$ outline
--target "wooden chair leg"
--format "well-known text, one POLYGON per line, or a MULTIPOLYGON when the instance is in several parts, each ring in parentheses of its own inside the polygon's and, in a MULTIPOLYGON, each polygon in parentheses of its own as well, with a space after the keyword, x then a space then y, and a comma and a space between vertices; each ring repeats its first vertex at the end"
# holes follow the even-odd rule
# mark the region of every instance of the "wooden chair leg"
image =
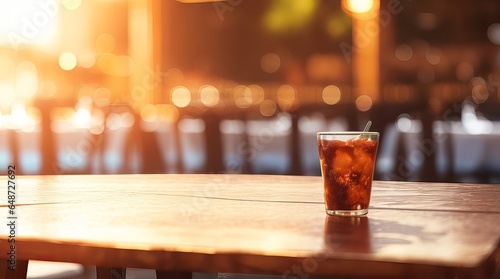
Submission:
POLYGON ((99 279, 126 279, 126 268, 116 268, 100 267, 96 267, 96 278, 99 279))
POLYGON ((7 260, 0 260, 0 279, 26 279, 27 275, 28 261, 26 260, 16 260, 15 265, 16 266, 12 266, 7 260))
POLYGON ((186 272, 174 271, 156 270, 156 278, 159 279, 192 279, 192 272, 186 272))

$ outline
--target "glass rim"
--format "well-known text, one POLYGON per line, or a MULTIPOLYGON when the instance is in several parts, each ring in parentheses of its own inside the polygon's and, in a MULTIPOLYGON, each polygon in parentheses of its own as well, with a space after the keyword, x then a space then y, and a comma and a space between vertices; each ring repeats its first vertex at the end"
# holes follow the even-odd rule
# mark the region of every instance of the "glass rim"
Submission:
POLYGON ((330 131, 328 132, 317 132, 317 134, 318 136, 323 135, 357 135, 362 134, 375 135, 379 135, 379 132, 371 131, 366 132, 360 131, 344 131, 334 132, 330 131))

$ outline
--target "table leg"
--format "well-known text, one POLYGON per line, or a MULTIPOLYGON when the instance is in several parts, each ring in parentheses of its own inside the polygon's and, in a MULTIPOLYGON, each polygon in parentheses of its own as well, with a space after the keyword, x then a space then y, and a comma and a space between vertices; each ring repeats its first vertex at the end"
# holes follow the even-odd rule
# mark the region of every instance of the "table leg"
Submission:
POLYGON ((15 269, 14 270, 9 268, 10 264, 5 260, 0 260, 0 279, 26 279, 27 275, 28 261, 26 260, 17 260, 15 265, 15 269))
POLYGON ((116 268, 100 267, 96 267, 96 278, 99 279, 126 279, 126 268, 116 268))
POLYGON ((192 279, 192 274, 191 272, 171 271, 160 270, 156 270, 156 278, 159 279, 192 279))

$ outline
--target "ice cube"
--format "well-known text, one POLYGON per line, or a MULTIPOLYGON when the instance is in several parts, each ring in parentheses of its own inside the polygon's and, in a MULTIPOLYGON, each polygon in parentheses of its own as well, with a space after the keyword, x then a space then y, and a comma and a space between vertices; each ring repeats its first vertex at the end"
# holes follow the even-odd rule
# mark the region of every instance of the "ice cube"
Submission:
POLYGON ((363 207, 367 206, 369 196, 368 192, 368 188, 364 186, 366 185, 359 183, 352 184, 348 189, 347 198, 347 204, 348 204, 354 208, 360 205, 363 207))
POLYGON ((346 174, 351 172, 352 165, 353 161, 353 156, 350 154, 352 154, 349 149, 345 148, 340 148, 336 150, 332 160, 333 170, 335 173, 342 174, 346 174))

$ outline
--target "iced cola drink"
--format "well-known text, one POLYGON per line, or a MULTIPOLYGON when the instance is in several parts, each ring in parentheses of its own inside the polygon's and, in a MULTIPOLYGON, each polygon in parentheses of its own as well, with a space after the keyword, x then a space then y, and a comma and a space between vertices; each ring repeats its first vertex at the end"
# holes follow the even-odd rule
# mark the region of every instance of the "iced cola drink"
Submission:
POLYGON ((379 133, 375 132, 324 132, 318 134, 318 148, 324 187, 324 195, 326 212, 331 215, 362 215, 367 213, 370 201, 373 176, 375 162, 378 146, 379 133))

